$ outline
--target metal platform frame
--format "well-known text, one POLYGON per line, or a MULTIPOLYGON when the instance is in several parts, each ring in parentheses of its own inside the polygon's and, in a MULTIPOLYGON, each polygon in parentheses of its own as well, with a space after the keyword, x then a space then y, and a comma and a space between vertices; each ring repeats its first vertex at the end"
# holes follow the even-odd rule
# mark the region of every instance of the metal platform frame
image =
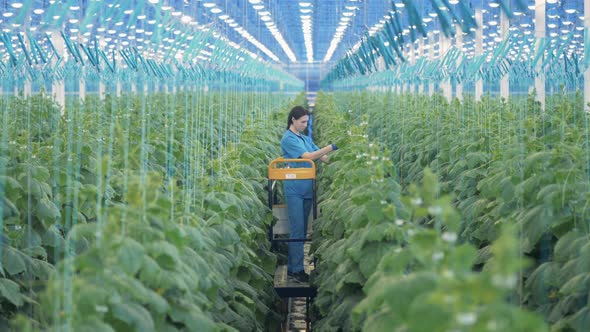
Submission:
MULTIPOLYGON (((315 163, 309 159, 287 159, 279 158, 274 160, 269 164, 268 171, 268 205, 271 211, 278 201, 278 190, 277 185, 278 181, 291 180, 312 180, 313 184, 313 219, 317 218, 316 182, 315 177, 316 172, 315 163), (307 163, 312 166, 308 168, 300 167, 289 167, 294 163, 307 163)), ((312 300, 317 294, 317 288, 312 286, 308 283, 290 282, 287 273, 287 265, 282 265, 277 268, 274 278, 274 287, 276 292, 283 300, 298 297, 306 298, 306 316, 307 330, 310 330, 310 326, 309 307, 312 300)), ((309 237, 299 239, 279 238, 273 233, 274 225, 269 226, 268 238, 271 243, 271 251, 277 251, 277 243, 286 242, 309 242, 313 239, 309 237)), ((286 323, 286 316, 283 322, 286 323)))

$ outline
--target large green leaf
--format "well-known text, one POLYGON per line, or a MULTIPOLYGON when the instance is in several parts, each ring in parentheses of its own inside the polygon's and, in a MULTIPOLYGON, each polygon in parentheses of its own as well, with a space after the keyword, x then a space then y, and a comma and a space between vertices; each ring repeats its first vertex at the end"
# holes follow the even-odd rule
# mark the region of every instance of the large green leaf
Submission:
POLYGON ((542 235, 548 231, 552 220, 546 208, 542 205, 537 205, 526 211, 518 222, 518 224, 522 226, 523 232, 523 240, 521 243, 521 247, 524 252, 527 253, 531 252, 535 247, 542 235))
POLYGON ((15 275, 24 272, 26 268, 25 261, 23 255, 19 250, 9 246, 4 248, 2 257, 4 270, 10 275, 15 275))
POLYGON ((578 295, 587 294, 590 287, 590 273, 584 273, 574 277, 564 284, 560 290, 560 293, 568 295, 578 295))
POLYGON ((125 238, 122 244, 117 250, 117 258, 120 267, 130 275, 135 275, 140 268, 143 262, 143 258, 145 250, 141 244, 134 240, 130 238, 125 238))
POLYGON ((569 327, 573 328, 576 332, 580 332, 587 331, 590 324, 590 307, 584 307, 578 311, 573 315, 567 319, 569 327))
POLYGON ((95 316, 86 317, 81 321, 76 321, 73 326, 73 330, 81 332, 115 332, 112 326, 106 323, 100 318, 95 316))
POLYGON ((51 225, 45 232, 42 236, 42 244, 45 246, 53 247, 58 248, 64 248, 65 246, 65 240, 60 231, 55 225, 51 225))
POLYGON ((117 319, 128 324, 128 326, 133 327, 135 331, 141 332, 146 331, 155 331, 155 327, 153 319, 149 311, 148 311, 142 306, 136 303, 129 302, 125 303, 116 303, 111 304, 112 315, 117 319))
POLYGON ((380 242, 367 243, 363 248, 363 257, 360 261, 358 265, 360 270, 365 278, 369 278, 374 272, 377 266, 385 254, 394 247, 391 243, 386 242, 378 243, 380 242))
POLYGON ((388 307, 383 307, 379 310, 374 312, 369 313, 368 317, 367 317, 363 326, 363 331, 388 332, 395 331, 397 327, 403 324, 401 317, 394 312, 388 307))
POLYGON ((4 278, 0 278, 0 294, 6 299, 16 306, 18 307, 22 306, 24 302, 24 298, 20 291, 20 287, 14 281, 4 278))
POLYGON ((1 198, 0 203, 0 210, 2 210, 2 218, 19 217, 20 213, 18 209, 14 204, 14 203, 10 201, 7 197, 0 197, 1 198))
POLYGON ((206 316, 198 307, 192 306, 185 308, 178 306, 173 306, 170 312, 170 317, 172 321, 183 324, 185 329, 189 331, 199 332, 202 331, 217 331, 221 330, 211 318, 206 316))
POLYGON ((56 220, 62 216, 59 210, 53 202, 46 198, 41 198, 38 202, 35 210, 35 214, 40 220, 44 225, 46 229, 56 220))
POLYGON ((439 305, 429 303, 427 296, 420 296, 410 303, 410 308, 407 321, 411 331, 447 331, 453 317, 451 310, 439 305))
POLYGON ((163 269, 170 270, 174 270, 181 261, 178 250, 175 246, 167 242, 160 241, 158 242, 151 243, 145 246, 146 251, 150 253, 150 254, 163 269))

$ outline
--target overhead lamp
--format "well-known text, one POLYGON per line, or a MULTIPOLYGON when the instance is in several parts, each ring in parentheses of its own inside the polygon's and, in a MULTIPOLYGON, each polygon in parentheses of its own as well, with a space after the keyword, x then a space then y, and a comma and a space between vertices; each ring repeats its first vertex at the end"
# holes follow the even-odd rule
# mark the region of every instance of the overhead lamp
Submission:
POLYGON ((254 8, 252 9, 259 10, 264 8, 264 5, 253 5, 252 7, 254 8))
POLYGON ((219 19, 224 20, 228 19, 229 17, 229 15, 225 14, 222 15, 221 16, 220 14, 219 19))
POLYGON ((301 2, 300 1, 299 6, 304 7, 308 7, 312 6, 312 3, 308 2, 301 2))
POLYGON ((36 9, 34 9, 33 12, 34 13, 38 15, 40 15, 44 13, 44 9, 40 8, 36 9))
POLYGON ((20 9, 19 8, 23 7, 23 3, 19 2, 15 2, 11 4, 12 7, 16 9, 20 9))
POLYGON ((220 13, 223 11, 220 8, 216 7, 215 7, 211 9, 211 13, 216 14, 220 13))
POLYGON ((183 15, 185 16, 182 16, 181 21, 182 23, 187 24, 191 22, 192 20, 193 19, 189 16, 187 15, 183 15))
POLYGON ((312 9, 300 9, 300 12, 305 14, 313 12, 312 11, 312 9))
POLYGON ((348 10, 352 10, 353 11, 359 8, 356 6, 346 6, 344 7, 348 10))
POLYGON ((262 11, 264 12, 258 12, 258 15, 261 16, 269 16, 270 14, 270 12, 266 11, 262 11))
POLYGON ((261 0, 249 0, 250 4, 254 4, 253 5, 261 3, 261 0))
POLYGON ((302 15, 300 16, 302 20, 306 20, 311 19, 311 16, 309 15, 302 15))
POLYGON ((156 4, 160 1, 158 0, 148 0, 149 3, 154 4, 156 4))
POLYGON ((206 3, 204 3, 203 6, 207 8, 209 8, 216 7, 216 3, 210 2, 206 3))
POLYGON ((9 17, 13 16, 13 13, 11 12, 6 12, 2 14, 3 16, 8 18, 9 17))
POLYGON ((239 25, 236 23, 232 23, 228 25, 233 28, 239 25))
POLYGON ((404 8, 405 6, 405 4, 403 3, 397 3, 396 1, 395 6, 397 8, 404 8))
POLYGON ((130 10, 126 10, 125 9, 124 14, 129 15, 134 12, 132 11, 134 10, 128 9, 130 10))
POLYGON ((349 17, 354 15, 354 13, 352 12, 343 12, 343 13, 342 15, 346 17, 349 17))
POLYGON ((489 7, 494 8, 500 7, 499 6, 500 4, 496 2, 490 2, 489 5, 489 7))
POLYGON ((546 0, 546 2, 550 4, 554 4, 558 2, 558 0, 546 0))
POLYGON ((569 14, 574 14, 576 11, 576 9, 566 9, 565 12, 569 14))

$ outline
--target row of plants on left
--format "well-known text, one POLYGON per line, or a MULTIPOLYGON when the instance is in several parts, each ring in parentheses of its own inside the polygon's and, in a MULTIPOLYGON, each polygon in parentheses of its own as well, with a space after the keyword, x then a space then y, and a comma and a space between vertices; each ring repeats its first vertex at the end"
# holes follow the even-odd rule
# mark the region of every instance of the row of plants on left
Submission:
POLYGON ((273 218, 263 202, 264 167, 241 169, 223 165, 243 165, 243 146, 251 148, 248 154, 262 165, 277 154, 277 136, 267 130, 273 121, 254 122, 250 110, 260 112, 287 107, 286 100, 249 94, 197 93, 170 95, 128 96, 99 100, 91 96, 81 103, 70 101, 63 112, 44 95, 2 100, 3 135, 0 142, 0 215, 2 224, 0 279, 0 328, 22 330, 54 329, 80 331, 264 330, 279 324, 274 309, 277 299, 271 284, 276 258, 269 250, 265 231, 273 218), (239 105, 244 112, 226 109, 239 105))

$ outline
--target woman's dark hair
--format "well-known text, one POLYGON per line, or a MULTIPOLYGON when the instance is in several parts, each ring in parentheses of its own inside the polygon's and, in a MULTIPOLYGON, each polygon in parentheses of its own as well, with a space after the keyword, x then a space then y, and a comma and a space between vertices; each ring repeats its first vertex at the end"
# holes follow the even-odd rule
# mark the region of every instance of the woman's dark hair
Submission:
POLYGON ((309 116, 310 114, 308 110, 301 106, 296 106, 291 109, 291 110, 288 117, 287 131, 289 129, 292 123, 292 119, 294 118, 297 120, 303 116, 307 115, 309 116))

